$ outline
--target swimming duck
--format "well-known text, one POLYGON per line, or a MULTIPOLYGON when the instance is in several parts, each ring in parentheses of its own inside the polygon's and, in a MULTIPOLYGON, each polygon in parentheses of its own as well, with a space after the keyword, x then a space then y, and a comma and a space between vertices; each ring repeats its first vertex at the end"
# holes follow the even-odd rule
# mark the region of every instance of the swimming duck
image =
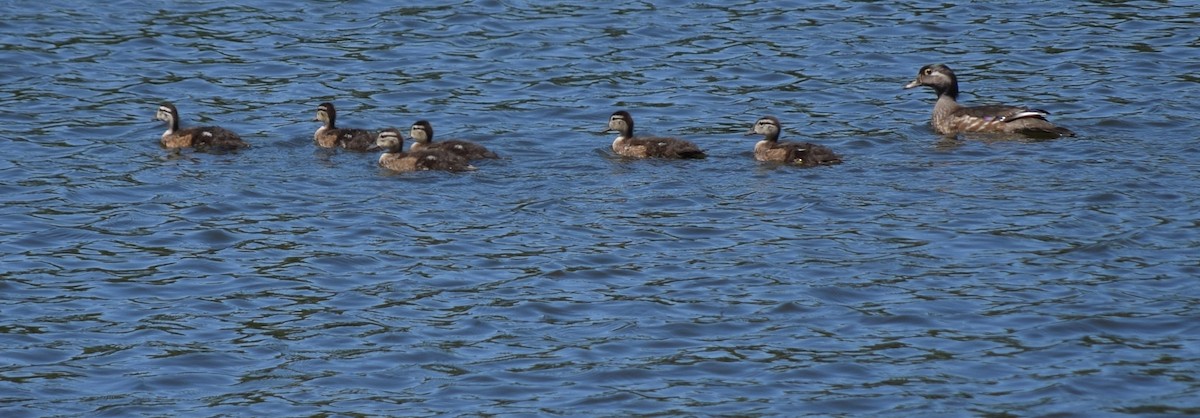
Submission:
POLYGON ((656 157, 661 158, 705 158, 706 154, 693 143, 679 138, 653 137, 633 137, 634 121, 630 114, 625 111, 616 111, 610 117, 608 128, 603 133, 615 131, 619 133, 612 145, 613 151, 622 156, 638 158, 656 157))
POLYGON ((161 142, 164 147, 174 149, 189 147, 201 150, 212 149, 224 151, 250 147, 237 134, 227 129, 216 126, 193 127, 185 129, 180 129, 180 118, 176 107, 170 103, 164 103, 159 106, 154 121, 163 121, 167 123, 168 128, 161 137, 161 142))
POLYGON ((375 145, 369 148, 373 150, 385 150, 379 159, 379 165, 390 170, 401 172, 406 172, 430 170, 459 171, 475 170, 464 157, 442 150, 421 150, 404 153, 402 147, 403 139, 399 130, 394 128, 388 128, 381 131, 378 135, 375 145))
POLYGON ((932 123, 934 130, 943 135, 952 135, 969 132, 990 133, 1012 133, 1041 138, 1053 138, 1076 135, 1070 130, 1053 124, 1046 120, 1047 111, 1025 107, 1002 105, 991 105, 968 107, 961 106, 957 101, 959 91, 957 79, 953 71, 944 64, 924 65, 919 71, 916 79, 903 87, 907 89, 923 86, 931 87, 938 98, 933 110, 932 123))
POLYGON ((761 161, 780 162, 808 167, 839 163, 843 160, 827 147, 811 143, 783 142, 778 141, 781 131, 781 123, 775 116, 764 116, 756 121, 747 135, 766 135, 763 139, 756 143, 754 153, 756 160, 761 161))
POLYGON ((321 148, 333 148, 338 147, 353 151, 367 151, 376 141, 368 130, 361 129, 344 129, 336 127, 336 111, 332 103, 327 102, 319 104, 314 121, 323 121, 323 126, 317 129, 314 135, 314 139, 321 148))
POLYGON ((489 158, 499 158, 497 154, 489 150, 483 146, 469 141, 455 140, 443 141, 435 143, 433 141, 434 132, 430 123, 425 120, 419 120, 413 124, 410 130, 410 135, 414 142, 410 147, 410 152, 435 149, 442 150, 456 154, 470 160, 489 158))

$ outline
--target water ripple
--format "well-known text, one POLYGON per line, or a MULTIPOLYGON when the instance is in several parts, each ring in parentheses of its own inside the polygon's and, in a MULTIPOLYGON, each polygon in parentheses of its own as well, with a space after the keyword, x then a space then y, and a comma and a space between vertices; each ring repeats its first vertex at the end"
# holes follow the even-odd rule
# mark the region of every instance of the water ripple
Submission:
POLYGON ((0 192, 1 343, 0 410, 7 416, 74 415, 747 415, 1110 415, 1195 414, 1196 334, 1197 167, 1194 11, 1168 3, 894 5, 844 2, 640 3, 437 2, 406 6, 376 1, 299 5, 287 3, 69 4, 53 2, 10 5, 1 42, 0 103, 4 103, 0 192), (431 119, 442 137, 477 140, 505 156, 470 173, 393 175, 376 168, 374 155, 314 150, 314 107, 325 100, 338 103, 340 124, 374 129, 431 119), (1012 102, 1046 108, 1082 136, 1053 142, 938 137, 927 126, 933 95, 901 88, 922 64, 952 64, 970 103, 1012 102), (617 107, 634 111, 641 132, 691 138, 711 154, 707 161, 624 161, 608 152, 603 121, 617 107), (765 113, 783 118, 786 138, 828 144, 847 158, 843 165, 807 170, 753 163, 747 127, 765 113), (149 119, 160 101, 176 102, 187 124, 220 124, 241 133, 254 147, 231 154, 173 153, 156 146, 164 126, 149 119))

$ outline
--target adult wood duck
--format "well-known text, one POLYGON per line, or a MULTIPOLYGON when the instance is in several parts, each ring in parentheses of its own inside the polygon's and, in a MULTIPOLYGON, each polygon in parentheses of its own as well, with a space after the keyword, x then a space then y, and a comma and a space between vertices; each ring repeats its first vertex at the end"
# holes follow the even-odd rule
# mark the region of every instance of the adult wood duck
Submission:
POLYGON ((953 71, 944 64, 930 64, 922 67, 913 81, 903 87, 907 89, 923 86, 931 87, 938 98, 932 113, 932 125, 935 131, 944 135, 953 135, 970 132, 1019 134, 1040 138, 1053 138, 1076 135, 1071 130, 1051 124, 1045 117, 1050 113, 1044 110, 1019 106, 999 105, 990 105, 967 107, 960 105, 957 101, 959 90, 957 79, 953 71))

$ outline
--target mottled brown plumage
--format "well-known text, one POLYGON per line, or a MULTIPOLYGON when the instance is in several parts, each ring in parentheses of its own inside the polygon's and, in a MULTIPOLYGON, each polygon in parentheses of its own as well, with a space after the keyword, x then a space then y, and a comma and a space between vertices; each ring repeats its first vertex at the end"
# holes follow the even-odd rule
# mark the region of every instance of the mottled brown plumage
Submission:
POLYGON ((840 163, 842 159, 827 147, 811 143, 781 142, 778 139, 781 133, 781 122, 774 116, 765 116, 757 120, 746 135, 765 135, 764 139, 757 142, 754 149, 754 157, 759 161, 779 162, 807 167, 840 163))
POLYGON ((161 138, 161 144, 168 149, 191 148, 199 150, 207 150, 226 151, 250 147, 237 134, 227 129, 216 126, 193 127, 184 129, 180 129, 180 117, 177 109, 172 103, 162 103, 156 113, 155 121, 165 121, 168 127, 161 138))
POLYGON ((616 111, 610 117, 608 128, 603 132, 619 132, 612 145, 613 151, 621 156, 637 158, 705 158, 706 154, 693 143, 679 138, 657 137, 637 137, 633 136, 634 123, 633 119, 627 111, 616 111))
POLYGON ((341 148, 353 151, 366 151, 374 145, 375 139, 369 131, 362 129, 345 129, 336 127, 336 111, 332 103, 325 102, 319 105, 314 120, 323 122, 323 126, 317 129, 314 135, 314 139, 319 146, 325 148, 341 148))
POLYGON ((472 142, 460 140, 453 140, 433 142, 434 131, 430 123, 425 120, 420 120, 413 124, 410 130, 410 135, 414 142, 410 147, 410 152, 425 150, 441 150, 453 153, 470 160, 500 158, 497 154, 478 144, 472 142))
POLYGON ((379 165, 390 170, 401 172, 423 171, 428 170, 459 171, 475 170, 464 157, 442 150, 422 150, 405 153, 402 146, 403 140, 399 130, 391 127, 380 131, 374 146, 369 149, 374 150, 383 149, 384 153, 379 157, 379 165))
POLYGON ((959 90, 956 76, 950 68, 942 64, 925 65, 919 70, 917 78, 903 87, 907 89, 923 86, 927 86, 933 89, 938 98, 934 108, 931 122, 934 130, 943 135, 953 135, 969 132, 1019 134, 1040 138, 1053 138, 1076 135, 1070 130, 1053 124, 1046 120, 1048 111, 1017 106, 995 105, 968 107, 961 106, 957 101, 959 90))

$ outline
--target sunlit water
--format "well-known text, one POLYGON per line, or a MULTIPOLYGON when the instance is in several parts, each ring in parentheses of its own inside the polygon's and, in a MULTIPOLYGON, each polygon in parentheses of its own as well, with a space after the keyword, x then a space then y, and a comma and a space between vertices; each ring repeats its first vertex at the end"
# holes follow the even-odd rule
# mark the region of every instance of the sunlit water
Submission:
POLYGON ((6 416, 641 415, 1078 416, 1200 413, 1200 134, 1200 35, 1196 8, 1164 2, 975 2, 958 6, 798 1, 731 4, 482 1, 405 7, 393 2, 116 2, 4 3, 0 43, 0 176, 0 415, 6 416), (312 145, 314 107, 324 100, 338 104, 341 126, 377 129, 431 119, 441 137, 474 139, 505 156, 470 173, 390 174, 375 167, 377 155, 322 151, 312 145), (957 69, 967 103, 1017 103, 1045 108, 1080 137, 1049 141, 938 138, 928 126, 932 92, 900 89, 922 65, 937 61, 957 69), (628 161, 613 157, 604 123, 617 108, 631 110, 641 132, 687 137, 711 155, 703 161, 628 161), (784 120, 785 138, 829 145, 846 159, 840 166, 804 169, 756 163, 745 130, 765 113, 784 120), (164 126, 151 120, 160 101, 177 104, 186 125, 219 124, 241 133, 254 148, 232 154, 172 153, 157 145, 164 126))

